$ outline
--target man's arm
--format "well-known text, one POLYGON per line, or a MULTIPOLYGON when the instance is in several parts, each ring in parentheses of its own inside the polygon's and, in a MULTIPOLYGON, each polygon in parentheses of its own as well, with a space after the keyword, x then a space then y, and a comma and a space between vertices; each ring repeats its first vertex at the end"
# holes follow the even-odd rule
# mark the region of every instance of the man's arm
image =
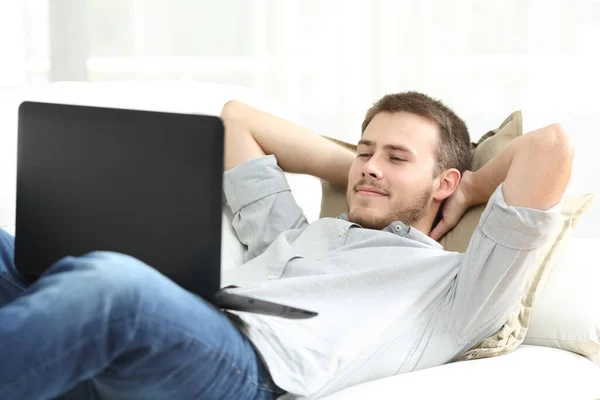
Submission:
POLYGON ((303 127, 238 101, 233 100, 226 103, 222 111, 221 116, 225 122, 226 131, 225 154, 225 169, 228 170, 247 160, 264 155, 274 154, 280 167, 287 172, 312 175, 338 185, 347 185, 348 173, 355 156, 352 152, 303 127))
MULTIPOLYGON (((281 233, 288 230, 301 229, 307 226, 307 220, 293 197, 282 169, 295 173, 305 173, 338 183, 346 184, 349 167, 354 157, 353 153, 306 129, 237 101, 230 101, 223 107, 222 116, 225 126, 225 170, 223 184, 224 193, 234 215, 233 226, 240 241, 246 245, 245 261, 248 261, 264 252, 281 233)), ((277 277, 283 271, 269 270, 266 274, 277 277)))
POLYGON ((465 182, 465 190, 472 206, 487 202, 491 195, 498 186, 503 182, 503 193, 506 203, 512 206, 546 210, 555 205, 561 200, 570 179, 574 154, 574 145, 563 129, 558 123, 533 131, 514 140, 498 155, 477 171, 469 175, 465 182))
POLYGON ((529 267, 537 261, 539 256, 538 250, 546 244, 560 220, 560 202, 570 177, 574 152, 573 144, 559 125, 552 125, 527 134, 513 141, 505 150, 474 173, 467 174, 466 195, 474 205, 487 202, 486 208, 472 237, 459 269, 456 280, 448 297, 447 323, 454 333, 464 340, 465 345, 471 345, 495 332, 505 320, 517 304, 524 288, 529 267))
POLYGON ((486 203, 496 188, 502 183, 504 198, 509 205, 526 207, 534 209, 545 210, 558 203, 563 195, 571 175, 571 171, 574 154, 574 145, 559 124, 554 124, 526 134, 514 140, 499 154, 475 172, 465 170, 453 195, 445 201, 442 218, 429 234, 434 240, 438 240, 457 224, 465 212, 471 207, 486 203))

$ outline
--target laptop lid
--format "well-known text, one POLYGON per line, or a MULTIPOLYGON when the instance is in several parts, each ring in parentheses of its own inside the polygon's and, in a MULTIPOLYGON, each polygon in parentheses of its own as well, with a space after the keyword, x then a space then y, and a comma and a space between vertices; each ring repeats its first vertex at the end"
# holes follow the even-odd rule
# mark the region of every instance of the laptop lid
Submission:
POLYGON ((60 258, 68 255, 77 256, 96 250, 114 251, 131 255, 152 266, 184 288, 203 297, 212 297, 220 287, 221 207, 224 127, 219 117, 32 102, 24 102, 19 109, 17 176, 15 263, 20 272, 36 278, 60 258))

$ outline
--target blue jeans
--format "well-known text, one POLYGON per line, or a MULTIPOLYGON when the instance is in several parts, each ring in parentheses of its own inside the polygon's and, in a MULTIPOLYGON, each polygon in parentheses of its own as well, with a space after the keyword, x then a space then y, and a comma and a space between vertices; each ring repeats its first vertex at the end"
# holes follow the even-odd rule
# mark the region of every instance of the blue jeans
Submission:
POLYGON ((186 291, 137 259, 117 253, 95 252, 79 257, 66 257, 53 265, 34 283, 28 286, 14 267, 14 237, 0 229, 0 399, 19 400, 49 399, 61 396, 66 399, 273 399, 282 391, 274 385, 266 368, 250 341, 237 329, 223 313, 204 300, 186 291))

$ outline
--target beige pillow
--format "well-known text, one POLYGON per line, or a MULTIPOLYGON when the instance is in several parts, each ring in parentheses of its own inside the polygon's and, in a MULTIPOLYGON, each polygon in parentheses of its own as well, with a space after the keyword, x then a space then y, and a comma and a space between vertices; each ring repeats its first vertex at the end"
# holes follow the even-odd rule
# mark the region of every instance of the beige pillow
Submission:
MULTIPOLYGON (((583 196, 565 196, 561 210, 562 222, 547 244, 539 252, 539 257, 531 271, 519 305, 497 333, 486 339, 473 348, 456 358, 455 361, 489 357, 509 353, 523 342, 529 323, 531 309, 538 293, 542 290, 549 273, 557 258, 561 249, 565 244, 582 215, 593 202, 593 194, 583 196)), ((520 111, 515 111, 506 118, 497 129, 492 130, 483 135, 478 142, 472 144, 472 157, 471 170, 475 171, 503 150, 510 141, 522 135, 522 115, 520 111)), ((483 204, 466 212, 457 225, 439 241, 447 251, 465 252, 474 231, 485 208, 483 204)), ((322 181, 322 192, 321 217, 333 217, 346 212, 345 189, 322 181)), ((351 150, 356 151, 356 146, 335 139, 327 138, 351 150)))

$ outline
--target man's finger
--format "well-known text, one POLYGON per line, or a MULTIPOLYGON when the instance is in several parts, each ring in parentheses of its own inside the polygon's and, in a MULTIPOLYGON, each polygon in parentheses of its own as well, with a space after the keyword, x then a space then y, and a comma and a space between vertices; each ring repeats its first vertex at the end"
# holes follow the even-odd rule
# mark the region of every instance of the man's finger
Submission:
POLYGON ((448 231, 447 224, 445 220, 441 220, 430 233, 430 237, 433 239, 437 241, 438 240, 448 231))

